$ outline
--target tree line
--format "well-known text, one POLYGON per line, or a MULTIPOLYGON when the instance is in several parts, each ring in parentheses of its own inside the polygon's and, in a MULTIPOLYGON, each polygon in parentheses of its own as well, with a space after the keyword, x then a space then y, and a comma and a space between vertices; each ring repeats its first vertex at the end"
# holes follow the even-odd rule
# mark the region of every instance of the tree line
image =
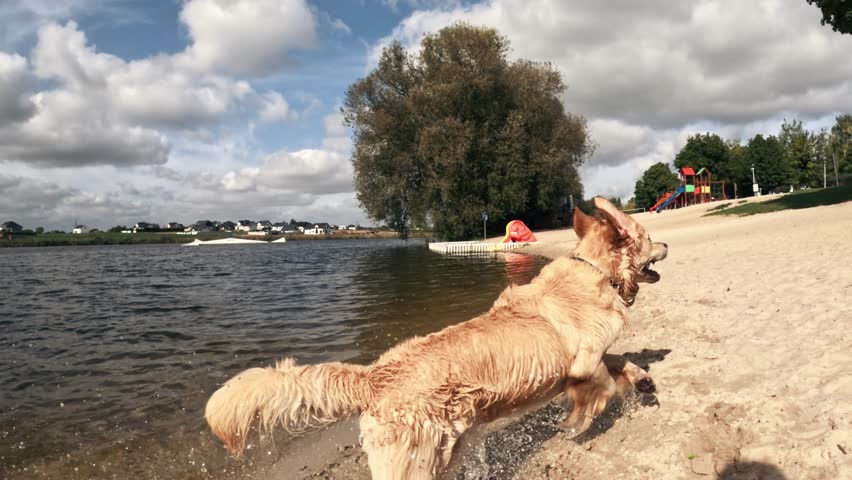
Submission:
MULTIPOLYGON (((852 175, 852 115, 847 114, 836 117, 835 123, 831 128, 818 131, 808 131, 799 120, 784 120, 778 135, 755 135, 744 144, 740 139, 725 139, 715 133, 693 134, 676 156, 673 163, 676 168, 691 167, 695 169, 706 168, 712 173, 714 180, 726 181, 726 194, 733 198, 735 185, 737 196, 752 196, 752 167, 757 182, 764 193, 780 188, 799 187, 823 187, 825 166, 826 185, 838 185, 841 179, 852 175)), ((647 208, 654 204, 658 196, 677 187, 679 180, 666 163, 658 163, 647 169, 635 184, 634 201, 636 206, 647 208)))

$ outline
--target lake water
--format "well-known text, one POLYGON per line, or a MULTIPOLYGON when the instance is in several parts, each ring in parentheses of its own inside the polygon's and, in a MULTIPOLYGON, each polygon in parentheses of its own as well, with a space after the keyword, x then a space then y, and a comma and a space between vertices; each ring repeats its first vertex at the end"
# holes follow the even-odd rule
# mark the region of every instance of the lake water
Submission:
POLYGON ((485 312, 505 285, 529 282, 544 262, 525 255, 468 258, 448 257, 430 253, 422 241, 305 241, 274 245, 239 245, 184 248, 176 245, 116 246, 0 249, 0 478, 242 478, 254 476, 254 462, 230 460, 203 420, 204 403, 218 384, 247 367, 267 365, 284 356, 295 356, 302 364, 334 360, 369 363, 387 348, 410 336, 429 333, 485 312))

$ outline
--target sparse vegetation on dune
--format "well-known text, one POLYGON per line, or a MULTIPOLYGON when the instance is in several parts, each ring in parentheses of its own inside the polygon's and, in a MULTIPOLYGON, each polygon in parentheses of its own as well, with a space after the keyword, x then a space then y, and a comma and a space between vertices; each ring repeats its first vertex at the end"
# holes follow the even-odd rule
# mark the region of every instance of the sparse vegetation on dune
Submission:
POLYGON ((845 185, 838 187, 822 189, 802 190, 779 197, 768 201, 747 203, 727 208, 731 204, 724 204, 710 210, 705 216, 712 215, 731 215, 744 216, 790 209, 800 209, 835 204, 852 201, 852 186, 845 185))

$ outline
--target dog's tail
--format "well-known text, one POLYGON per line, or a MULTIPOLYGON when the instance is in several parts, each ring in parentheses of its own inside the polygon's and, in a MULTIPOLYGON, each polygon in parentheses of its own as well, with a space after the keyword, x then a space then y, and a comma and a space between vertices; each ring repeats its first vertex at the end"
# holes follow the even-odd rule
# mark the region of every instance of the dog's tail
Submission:
POLYGON ((205 417, 215 435, 220 438, 231 452, 238 455, 244 450, 250 429, 256 425, 260 433, 269 433, 275 426, 281 426, 290 433, 299 434, 311 428, 328 424, 364 409, 372 395, 366 367, 335 362, 316 365, 298 366, 289 358, 277 363, 274 367, 249 369, 230 379, 209 398, 205 411, 205 417))

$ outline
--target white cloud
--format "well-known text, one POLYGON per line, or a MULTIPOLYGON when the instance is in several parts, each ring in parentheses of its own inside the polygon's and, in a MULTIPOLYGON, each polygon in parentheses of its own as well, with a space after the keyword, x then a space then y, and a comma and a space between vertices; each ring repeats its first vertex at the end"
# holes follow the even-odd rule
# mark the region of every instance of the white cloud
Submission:
POLYGON ((553 63, 562 73, 568 87, 564 100, 568 110, 588 117, 598 150, 583 173, 588 194, 610 192, 630 197, 636 178, 650 158, 671 161, 682 139, 699 124, 713 129, 748 130, 747 125, 772 124, 776 131, 783 116, 816 119, 852 109, 852 63, 848 59, 852 46, 852 36, 840 35, 820 25, 820 11, 805 2, 704 0, 694 2, 634 1, 589 2, 578 0, 495 0, 472 5, 413 12, 369 52, 370 63, 374 65, 383 47, 393 38, 414 49, 425 34, 459 21, 495 27, 511 41, 511 56, 553 63), (609 178, 618 164, 635 177, 619 174, 609 178))
POLYGON ((462 4, 461 0, 381 0, 382 3, 394 10, 398 10, 400 6, 404 5, 413 8, 438 8, 447 9, 453 7, 457 7, 462 4))
MULTIPOLYGON (((347 219, 334 217, 357 211, 352 194, 348 131, 329 125, 329 132, 320 147, 264 154, 254 135, 254 117, 266 123, 300 118, 281 92, 269 90, 261 94, 249 83, 292 63, 291 51, 316 45, 316 15, 332 31, 350 33, 347 24, 298 0, 268 1, 189 0, 182 4, 180 19, 188 29, 190 43, 183 51, 128 60, 95 48, 74 20, 96 2, 77 0, 73 8, 51 10, 53 3, 17 3, 11 13, 7 4, 0 5, 0 19, 23 18, 33 19, 22 32, 40 25, 29 57, 0 52, 0 162, 14 176, 1 178, 3 196, 12 200, 0 206, 0 214, 27 223, 66 227, 71 215, 100 228, 145 219, 157 221, 173 220, 177 216, 228 218, 266 216, 277 219, 282 212, 299 217, 302 206, 315 214, 346 196, 350 208, 340 207, 323 221, 363 221, 362 214, 347 219)), ((265 85, 276 84, 266 77, 265 85)))
POLYGON ((179 17, 187 27, 193 42, 182 58, 187 65, 202 71, 216 71, 238 74, 265 74, 273 72, 290 63, 289 50, 314 47, 316 40, 316 20, 313 13, 304 0, 189 0, 184 5, 179 17))
POLYGON ((35 113, 35 104, 30 100, 35 84, 35 79, 29 72, 27 59, 16 54, 11 55, 0 52, 0 128, 5 124, 24 121, 35 113))
POLYGON ((279 152, 271 155, 265 159, 258 172, 257 181, 258 185, 267 188, 314 194, 344 193, 353 191, 353 175, 351 165, 347 156, 336 152, 313 149, 307 149, 294 152, 279 152))
POLYGON ((351 34, 351 30, 349 26, 340 19, 336 18, 330 20, 330 23, 333 28, 347 34, 351 34))
MULTIPOLYGON (((315 43, 315 20, 312 12, 302 0, 254 1, 189 0, 182 7, 180 18, 188 28, 193 42, 182 52, 127 61, 117 56, 97 51, 73 20, 62 25, 48 21, 40 27, 30 63, 23 56, 0 53, 0 161, 19 161, 54 167, 68 167, 97 164, 127 165, 162 164, 168 160, 170 145, 165 132, 202 131, 205 125, 257 109, 262 120, 269 122, 297 117, 280 93, 257 94, 248 82, 230 77, 226 73, 259 74, 274 71, 289 62, 287 54, 292 48, 309 47, 315 43), (36 78, 48 87, 35 93, 36 78)), ((27 12, 36 18, 55 18, 84 9, 82 4, 52 10, 37 2, 23 7, 17 4, 14 9, 27 12)), ((13 14, 0 9, 0 18, 10 18, 13 14)))
POLYGON ((201 175, 197 181, 199 186, 204 185, 208 188, 222 188, 227 191, 279 191, 299 194, 318 195, 349 193, 354 191, 352 166, 349 157, 351 145, 347 130, 342 124, 342 114, 333 112, 324 118, 326 134, 320 149, 304 149, 296 151, 281 150, 265 156, 259 167, 244 168, 229 171, 217 181, 206 174, 201 175))
POLYGON ((0 218, 12 219, 26 228, 35 228, 39 225, 49 229, 58 228, 69 230, 73 227, 74 221, 104 228, 108 228, 105 221, 120 219, 127 222, 134 218, 144 218, 150 214, 150 209, 142 199, 132 199, 115 192, 100 193, 85 191, 76 188, 61 186, 54 182, 33 178, 0 174, 0 196, 10 200, 0 204, 0 218))
POLYGON ((66 167, 85 165, 107 164, 122 165, 161 164, 167 161, 170 145, 165 136, 154 130, 142 127, 123 124, 110 116, 108 112, 93 111, 87 97, 68 90, 54 90, 36 93, 32 98, 37 112, 27 120, 0 128, 0 160, 17 160, 45 166, 66 167))
POLYGON ((324 124, 326 132, 326 136, 323 140, 322 145, 322 149, 330 151, 340 153, 348 156, 351 151, 353 144, 351 137, 351 132, 343 123, 343 116, 338 107, 337 112, 324 116, 324 124))
POLYGON ((40 29, 38 42, 33 51, 34 72, 41 78, 59 80, 63 88, 87 99, 93 113, 112 112, 125 122, 158 127, 191 127, 223 116, 236 106, 239 101, 254 94, 252 88, 245 82, 232 80, 221 76, 182 70, 172 56, 157 56, 129 62, 115 56, 98 52, 87 43, 86 36, 73 21, 65 25, 49 24, 40 29))
POLYGON ((272 91, 263 95, 263 105, 261 109, 260 116, 261 120, 268 122, 282 121, 294 119, 298 117, 297 112, 292 111, 288 103, 280 93, 272 91))
POLYGON ((0 4, 0 25, 4 25, 0 32, 0 50, 15 50, 20 44, 34 36, 39 28, 46 23, 55 22, 63 22, 73 18, 85 18, 97 15, 108 17, 111 24, 120 25, 150 21, 140 10, 132 7, 132 0, 3 0, 0 4))

